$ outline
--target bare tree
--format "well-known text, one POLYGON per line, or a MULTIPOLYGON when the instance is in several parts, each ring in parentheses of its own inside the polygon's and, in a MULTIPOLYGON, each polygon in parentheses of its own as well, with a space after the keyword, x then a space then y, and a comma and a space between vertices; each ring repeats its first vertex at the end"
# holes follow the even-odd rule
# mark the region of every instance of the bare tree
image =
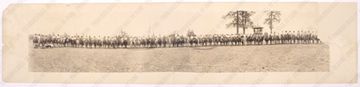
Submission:
POLYGON ((236 11, 231 11, 226 14, 223 18, 226 19, 232 19, 232 21, 226 25, 228 27, 226 28, 232 27, 236 27, 237 31, 236 35, 237 34, 239 34, 239 28, 241 27, 243 30, 243 34, 245 34, 245 30, 249 27, 251 27, 253 23, 250 17, 251 16, 256 12, 250 11, 238 10, 236 11))
POLYGON ((268 24, 270 29, 271 34, 272 33, 273 25, 273 23, 278 22, 280 22, 280 14, 281 16, 280 11, 264 11, 267 13, 268 17, 267 19, 266 17, 264 24, 268 24))

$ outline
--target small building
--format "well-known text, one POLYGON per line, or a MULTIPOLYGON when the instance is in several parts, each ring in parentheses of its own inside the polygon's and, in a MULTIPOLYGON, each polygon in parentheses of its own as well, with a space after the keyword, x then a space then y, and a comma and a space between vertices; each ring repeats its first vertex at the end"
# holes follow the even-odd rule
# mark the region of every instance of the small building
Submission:
POLYGON ((257 34, 262 34, 263 28, 264 27, 253 27, 253 31, 255 31, 252 33, 257 34))

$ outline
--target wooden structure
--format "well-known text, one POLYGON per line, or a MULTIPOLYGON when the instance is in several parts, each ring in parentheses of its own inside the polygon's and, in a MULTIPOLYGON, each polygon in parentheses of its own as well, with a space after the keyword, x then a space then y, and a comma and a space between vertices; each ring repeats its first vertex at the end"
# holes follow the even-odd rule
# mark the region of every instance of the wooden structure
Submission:
POLYGON ((264 27, 253 27, 253 31, 255 31, 252 33, 257 34, 262 34, 263 28, 264 27))

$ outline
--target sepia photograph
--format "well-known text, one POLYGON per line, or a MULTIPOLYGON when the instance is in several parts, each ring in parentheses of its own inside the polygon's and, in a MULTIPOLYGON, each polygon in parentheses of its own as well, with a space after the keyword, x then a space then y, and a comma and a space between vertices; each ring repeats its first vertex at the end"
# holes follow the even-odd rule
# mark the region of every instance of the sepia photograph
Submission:
MULTIPOLYGON (((230 11, 224 14, 223 18, 229 21, 225 26, 224 30, 217 31, 224 31, 228 28, 231 28, 226 31, 237 31, 228 33, 207 33, 204 31, 199 34, 190 28, 182 32, 175 30, 172 32, 164 32, 170 34, 159 34, 149 26, 149 34, 145 35, 133 34, 127 33, 125 29, 122 29, 112 35, 76 34, 72 35, 66 33, 62 34, 33 34, 29 37, 32 42, 30 53, 30 70, 37 72, 325 72, 329 70, 329 53, 327 44, 322 42, 316 33, 317 29, 303 27, 301 26, 289 26, 294 29, 280 29, 272 31, 276 23, 281 23, 281 11, 264 11, 263 15, 264 19, 257 18, 267 26, 257 26, 254 24, 259 24, 251 20, 253 15, 255 15, 254 11, 237 10, 235 11, 230 11), (249 33, 244 32, 251 30, 249 33)), ((306 25, 312 27, 317 26, 306 25)), ((106 31, 108 29, 101 29, 106 31)))
POLYGON ((39 83, 94 83, 99 82, 104 83, 177 84, 265 84, 338 83, 357 83, 357 3, 345 2, 335 2, 331 3, 321 2, 199 2, 147 2, 145 3, 43 3, 10 4, 3 12, 2 22, 3 34, 2 77, 5 82, 31 82, 35 81, 39 83))

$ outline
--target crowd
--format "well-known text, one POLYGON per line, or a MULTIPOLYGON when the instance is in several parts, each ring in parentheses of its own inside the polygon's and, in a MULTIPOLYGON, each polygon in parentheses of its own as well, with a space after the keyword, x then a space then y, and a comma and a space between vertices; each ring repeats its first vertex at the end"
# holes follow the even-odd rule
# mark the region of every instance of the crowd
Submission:
POLYGON ((175 34, 167 35, 159 36, 161 35, 141 36, 143 37, 126 35, 125 34, 112 36, 97 36, 85 35, 51 34, 36 34, 30 35, 30 39, 32 40, 34 48, 60 48, 64 47, 83 48, 154 48, 177 47, 187 47, 210 46, 234 46, 243 45, 241 46, 250 45, 265 45, 288 44, 317 44, 321 42, 317 35, 313 32, 307 31, 286 31, 279 33, 273 33, 251 34, 216 34, 194 35, 196 34, 189 35, 185 35, 175 34))

